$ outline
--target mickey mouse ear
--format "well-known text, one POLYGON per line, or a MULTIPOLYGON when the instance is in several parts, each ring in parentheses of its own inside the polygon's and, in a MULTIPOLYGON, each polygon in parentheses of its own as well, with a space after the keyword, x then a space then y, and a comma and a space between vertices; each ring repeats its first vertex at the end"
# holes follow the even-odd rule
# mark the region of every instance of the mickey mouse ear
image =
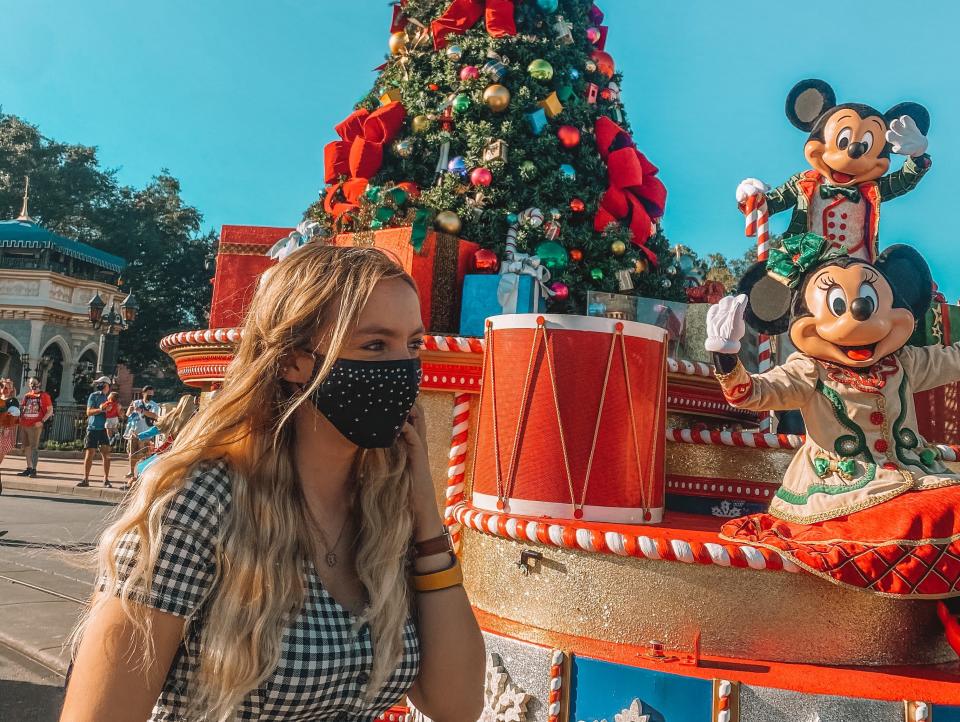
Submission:
POLYGON ((738 293, 747 294, 748 304, 744 317, 747 324, 756 332, 771 335, 783 333, 788 330, 792 297, 792 292, 789 287, 768 275, 765 262, 757 262, 745 273, 738 285, 738 293))
POLYGON ((807 79, 799 82, 792 88, 787 97, 785 109, 788 120, 798 129, 808 132, 812 129, 817 119, 827 110, 836 105, 836 96, 831 86, 824 81, 816 79, 807 79))

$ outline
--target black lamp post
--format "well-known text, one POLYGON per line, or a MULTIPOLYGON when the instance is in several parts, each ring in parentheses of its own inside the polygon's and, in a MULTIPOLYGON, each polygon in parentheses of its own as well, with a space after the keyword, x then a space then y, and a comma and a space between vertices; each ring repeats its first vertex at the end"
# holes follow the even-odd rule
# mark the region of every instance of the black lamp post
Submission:
POLYGON ((126 298, 122 301, 118 310, 115 303, 111 303, 110 309, 105 311, 106 305, 98 292, 88 303, 88 315, 93 329, 101 331, 98 359, 99 373, 103 373, 113 377, 116 370, 116 359, 119 333, 131 327, 135 321, 139 310, 139 305, 132 293, 128 294, 126 298))

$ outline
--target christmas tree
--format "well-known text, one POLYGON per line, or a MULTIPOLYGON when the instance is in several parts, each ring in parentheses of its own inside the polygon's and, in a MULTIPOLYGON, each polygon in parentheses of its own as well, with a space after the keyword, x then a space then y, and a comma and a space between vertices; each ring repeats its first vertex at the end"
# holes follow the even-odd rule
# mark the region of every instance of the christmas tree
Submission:
POLYGON ((667 195, 654 166, 636 147, 620 99, 621 77, 605 47, 607 32, 602 12, 589 0, 404 0, 394 4, 388 56, 372 90, 336 130, 340 138, 325 149, 326 190, 307 213, 327 234, 413 224, 415 241, 430 227, 480 243, 477 268, 489 270, 512 249, 537 256, 551 271, 551 311, 584 312, 587 290, 595 290, 683 300, 685 283, 659 225, 667 195))

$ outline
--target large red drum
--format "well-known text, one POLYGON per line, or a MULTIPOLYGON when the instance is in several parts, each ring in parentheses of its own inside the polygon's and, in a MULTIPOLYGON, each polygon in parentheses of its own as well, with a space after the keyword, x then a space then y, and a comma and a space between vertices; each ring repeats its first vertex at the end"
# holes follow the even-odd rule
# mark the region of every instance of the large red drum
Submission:
POLYGON ((487 342, 477 424, 472 501, 475 507, 526 516, 579 519, 619 523, 659 523, 663 514, 667 331, 652 325, 610 319, 567 315, 499 315, 487 320, 487 342))

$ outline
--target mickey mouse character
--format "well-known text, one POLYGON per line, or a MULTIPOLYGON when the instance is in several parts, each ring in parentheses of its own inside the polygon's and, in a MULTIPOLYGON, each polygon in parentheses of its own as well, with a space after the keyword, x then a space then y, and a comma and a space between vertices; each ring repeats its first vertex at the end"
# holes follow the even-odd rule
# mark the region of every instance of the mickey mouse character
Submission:
POLYGON ((857 103, 837 104, 834 90, 823 80, 809 79, 800 82, 789 92, 786 103, 786 115, 794 126, 809 134, 803 150, 812 169, 796 174, 772 191, 761 181, 749 177, 739 184, 735 195, 742 211, 747 197, 765 193, 769 215, 790 208, 794 209, 786 235, 795 235, 810 231, 823 236, 835 247, 846 246, 850 255, 870 261, 877 257, 880 203, 912 191, 931 166, 926 135, 930 124, 929 114, 923 106, 912 102, 899 103, 884 113, 868 105, 857 103), (908 156, 901 169, 888 175, 891 153, 908 156))

